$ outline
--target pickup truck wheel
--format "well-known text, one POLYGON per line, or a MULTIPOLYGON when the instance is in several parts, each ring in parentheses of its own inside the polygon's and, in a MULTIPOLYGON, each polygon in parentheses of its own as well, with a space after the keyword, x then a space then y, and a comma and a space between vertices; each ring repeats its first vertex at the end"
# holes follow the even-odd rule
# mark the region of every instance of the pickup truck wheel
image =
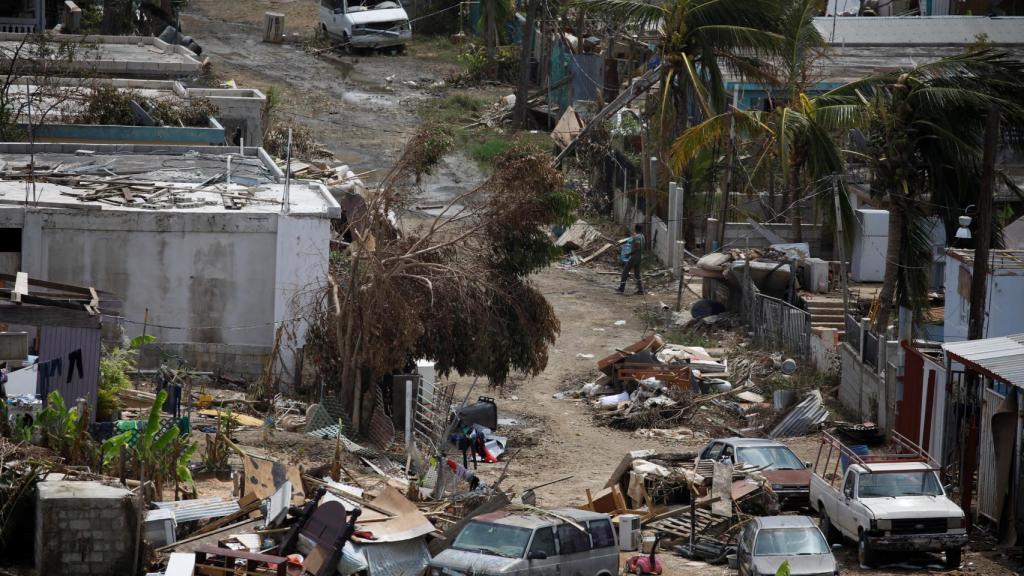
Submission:
POLYGON ((841 535, 837 529, 832 525, 830 519, 824 506, 821 505, 819 515, 820 521, 819 526, 829 544, 840 543, 841 541, 841 535))
POLYGON ((859 563, 863 566, 870 568, 874 567, 875 561, 875 556, 874 551, 871 550, 868 544, 866 534, 862 531, 859 536, 858 549, 858 557, 859 563))
POLYGON ((949 569, 955 569, 960 567, 962 559, 962 550, 959 546, 954 548, 948 548, 945 550, 946 562, 946 567, 949 569))

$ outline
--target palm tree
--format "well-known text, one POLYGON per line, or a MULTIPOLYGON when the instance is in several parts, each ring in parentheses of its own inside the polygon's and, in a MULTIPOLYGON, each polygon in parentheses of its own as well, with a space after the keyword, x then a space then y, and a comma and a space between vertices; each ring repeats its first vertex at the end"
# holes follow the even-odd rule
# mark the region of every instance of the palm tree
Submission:
MULTIPOLYGON (((807 92, 815 83, 812 72, 813 63, 825 49, 825 43, 812 22, 818 6, 817 0, 792 0, 781 6, 779 22, 780 40, 759 75, 770 91, 782 94, 770 112, 730 110, 709 118, 684 132, 672 145, 672 157, 680 170, 710 147, 718 146, 732 131, 753 142, 755 160, 749 182, 774 178, 776 165, 785 176, 783 214, 791 210, 795 241, 801 241, 800 201, 809 193, 828 209, 824 211, 832 220, 834 196, 831 176, 844 173, 844 159, 835 135, 838 130, 855 126, 862 120, 863 112, 857 103, 827 95, 816 98, 808 97, 807 92)), ((842 181, 838 180, 837 191, 845 223, 853 223, 852 209, 842 181)), ((848 224, 843 230, 852 230, 848 224)))
POLYGON ((994 50, 980 50, 922 65, 904 73, 893 73, 857 81, 833 91, 833 98, 860 105, 867 119, 865 156, 873 172, 871 194, 887 202, 890 214, 885 273, 878 299, 880 305, 872 327, 881 334, 888 328, 892 304, 897 303, 916 312, 925 300, 930 259, 923 218, 933 206, 959 211, 959 203, 976 194, 981 168, 983 134, 990 109, 1001 115, 1001 143, 1008 148, 1024 152, 1024 64, 994 50))
POLYGON ((721 64, 732 65, 737 69, 749 69, 750 55, 766 52, 778 43, 774 3, 763 0, 580 0, 575 6, 587 13, 601 16, 623 27, 644 30, 657 29, 659 37, 658 45, 662 68, 663 111, 669 102, 673 102, 681 118, 685 118, 689 90, 693 92, 701 113, 708 115, 725 108, 726 100, 721 64))

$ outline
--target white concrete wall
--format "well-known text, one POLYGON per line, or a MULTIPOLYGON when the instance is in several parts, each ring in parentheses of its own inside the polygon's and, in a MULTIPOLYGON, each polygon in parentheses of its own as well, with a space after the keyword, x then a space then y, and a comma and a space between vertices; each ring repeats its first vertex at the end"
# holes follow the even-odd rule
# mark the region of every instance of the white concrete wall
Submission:
MULTIPOLYGON (((1024 322, 1024 272, 1017 270, 996 270, 989 277, 987 284, 986 302, 987 314, 983 337, 989 338, 1021 333, 1024 322)), ((945 297, 944 342, 966 341, 968 332, 970 301, 971 267, 947 253, 945 269, 945 297)))
POLYGON ((841 370, 841 378, 839 392, 839 400, 842 405, 853 413, 858 419, 872 419, 881 427, 885 426, 885 379, 873 369, 861 361, 858 357, 857 351, 849 344, 844 342, 839 347, 841 370))
POLYGON ((58 211, 41 209, 28 211, 23 236, 23 260, 30 276, 61 282, 99 287, 122 297, 127 335, 141 334, 147 307, 150 313, 147 333, 156 336, 160 342, 194 342, 265 345, 272 341, 276 243, 274 215, 241 213, 233 214, 157 213, 88 210, 58 211))
POLYGON ((288 338, 282 338, 281 355, 282 372, 294 375, 294 350, 303 346, 307 325, 304 319, 310 307, 326 287, 330 247, 330 220, 325 219, 279 215, 277 219, 277 234, 274 300, 274 321, 285 324, 288 338))

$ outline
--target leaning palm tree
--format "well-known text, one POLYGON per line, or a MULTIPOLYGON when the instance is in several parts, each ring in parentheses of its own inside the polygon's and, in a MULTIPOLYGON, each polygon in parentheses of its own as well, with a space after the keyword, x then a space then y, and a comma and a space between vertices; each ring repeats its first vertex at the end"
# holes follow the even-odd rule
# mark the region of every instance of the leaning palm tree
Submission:
POLYGON ((625 28, 657 31, 659 38, 657 44, 662 67, 662 111, 672 102, 680 119, 686 118, 690 90, 695 96, 699 110, 708 116, 725 108, 726 100, 723 78, 723 65, 732 65, 737 69, 749 69, 750 57, 771 49, 778 43, 776 10, 774 4, 767 0, 578 0, 575 6, 588 14, 600 16, 625 28))
MULTIPOLYGON (((718 147, 729 134, 748 140, 754 149, 750 183, 773 178, 777 167, 785 176, 782 216, 791 211, 796 242, 801 240, 800 204, 806 195, 817 198, 831 219, 833 202, 838 198, 843 219, 848 224, 852 222, 852 209, 842 181, 830 178, 845 171, 845 162, 836 137, 839 130, 856 126, 863 121, 863 111, 857 103, 830 96, 811 98, 807 93, 816 82, 813 72, 814 62, 825 49, 825 43, 812 22, 818 6, 817 0, 792 0, 782 4, 779 21, 780 40, 759 74, 772 95, 774 106, 769 112, 732 109, 709 118, 684 132, 672 145, 672 158, 680 170, 710 147, 718 147)), ((851 231, 848 225, 842 229, 851 231)))
POLYGON ((908 71, 863 79, 833 91, 831 97, 859 104, 868 118, 866 130, 867 149, 865 156, 872 170, 871 195, 886 201, 890 213, 885 273, 873 326, 880 333, 888 328, 893 303, 918 311, 925 300, 930 259, 923 217, 935 206, 948 209, 955 203, 977 194, 986 121, 992 111, 1001 117, 1001 143, 1007 148, 1024 152, 1024 64, 994 50, 980 50, 922 65, 908 71))

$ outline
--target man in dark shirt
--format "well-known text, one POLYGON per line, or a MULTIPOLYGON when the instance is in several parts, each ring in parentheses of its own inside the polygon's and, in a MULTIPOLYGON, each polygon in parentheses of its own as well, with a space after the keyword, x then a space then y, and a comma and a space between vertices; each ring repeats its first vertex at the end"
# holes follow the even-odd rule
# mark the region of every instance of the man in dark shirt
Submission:
POLYGON ((640 269, 644 239, 642 232, 642 224, 635 224, 633 234, 623 245, 620 258, 624 264, 620 280, 620 284, 617 290, 620 293, 624 293, 627 280, 631 271, 634 272, 637 285, 637 289, 636 294, 640 295, 645 294, 642 285, 640 269))

